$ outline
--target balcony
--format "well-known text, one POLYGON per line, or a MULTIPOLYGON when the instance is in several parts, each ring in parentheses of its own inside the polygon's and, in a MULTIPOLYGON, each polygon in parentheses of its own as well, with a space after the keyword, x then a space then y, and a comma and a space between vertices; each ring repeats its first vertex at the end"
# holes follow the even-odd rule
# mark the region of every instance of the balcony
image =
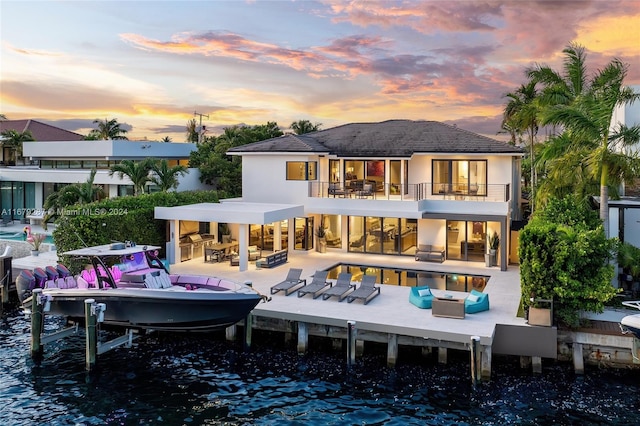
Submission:
POLYGON ((430 183, 426 182, 414 184, 393 184, 364 180, 350 182, 346 185, 340 183, 320 182, 314 181, 309 183, 309 197, 318 198, 335 198, 406 201, 439 200, 498 202, 510 202, 510 184, 498 184, 478 185, 430 183))

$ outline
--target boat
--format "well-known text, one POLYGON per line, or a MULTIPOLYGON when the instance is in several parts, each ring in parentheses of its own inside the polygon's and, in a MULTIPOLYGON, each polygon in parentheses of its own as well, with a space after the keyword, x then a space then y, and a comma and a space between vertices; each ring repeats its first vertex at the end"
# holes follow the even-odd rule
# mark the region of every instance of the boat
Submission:
POLYGON ((130 329, 184 332, 219 330, 234 324, 245 318, 261 300, 268 301, 267 297, 260 294, 249 285, 222 278, 198 275, 170 274, 158 256, 158 246, 140 246, 128 242, 110 244, 67 251, 65 255, 89 260, 92 267, 84 270, 77 276, 72 276, 64 265, 50 266, 44 269, 37 268, 33 271, 23 270, 16 279, 16 287, 23 306, 27 312, 31 309, 33 288, 42 288, 41 299, 49 309, 49 314, 66 316, 69 322, 84 323, 85 300, 92 299, 97 303, 105 303, 104 325, 130 329))
MULTIPOLYGON (((632 333, 636 338, 640 339, 640 314, 636 314, 632 315, 628 315, 622 318, 620 322, 620 326, 623 333, 632 333)), ((640 301, 626 301, 621 304, 630 307, 640 309, 640 301)))

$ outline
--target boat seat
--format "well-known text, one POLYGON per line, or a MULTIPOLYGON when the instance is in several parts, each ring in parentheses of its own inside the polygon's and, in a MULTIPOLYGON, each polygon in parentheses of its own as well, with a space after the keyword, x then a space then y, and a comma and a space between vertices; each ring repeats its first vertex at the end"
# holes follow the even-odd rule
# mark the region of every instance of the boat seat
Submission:
POLYGON ((209 278, 204 276, 180 276, 177 282, 178 284, 207 285, 208 281, 209 278))

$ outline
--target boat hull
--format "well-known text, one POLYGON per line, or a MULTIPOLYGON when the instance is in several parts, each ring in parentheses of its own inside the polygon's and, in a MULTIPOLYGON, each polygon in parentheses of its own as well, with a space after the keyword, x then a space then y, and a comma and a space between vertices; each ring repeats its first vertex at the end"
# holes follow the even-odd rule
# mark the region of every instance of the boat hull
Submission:
MULTIPOLYGON (((49 314, 66 316, 70 321, 83 323, 85 316, 85 300, 92 299, 97 303, 104 303, 106 307, 103 325, 145 330, 158 330, 182 332, 189 331, 210 331, 224 328, 243 320, 262 299, 258 293, 248 293, 188 291, 178 287, 177 291, 158 290, 114 289, 84 289, 80 290, 66 289, 44 289, 42 293, 49 299, 50 307, 49 314)), ((30 297, 24 301, 24 306, 28 308, 32 305, 30 297)))
POLYGON ((624 331, 632 333, 636 338, 640 339, 640 314, 636 314, 634 315, 630 315, 623 317, 620 323, 624 331))

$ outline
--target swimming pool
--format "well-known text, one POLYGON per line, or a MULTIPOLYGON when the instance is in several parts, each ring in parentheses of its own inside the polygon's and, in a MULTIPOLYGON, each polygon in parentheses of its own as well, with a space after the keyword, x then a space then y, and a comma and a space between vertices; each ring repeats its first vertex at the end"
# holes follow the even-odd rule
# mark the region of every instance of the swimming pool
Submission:
MULTIPOLYGON (((14 232, 0 231, 0 240, 22 241, 26 241, 26 238, 23 232, 14 232)), ((48 244, 55 244, 51 235, 47 235, 43 243, 48 244)))
POLYGON ((472 289, 479 291, 483 291, 490 277, 481 275, 470 275, 447 272, 423 271, 399 268, 386 268, 368 265, 363 265, 343 263, 339 263, 327 269, 329 279, 337 279, 338 275, 343 272, 347 272, 352 274, 352 281, 361 281, 363 274, 374 275, 378 276, 376 282, 389 285, 404 286, 423 286, 427 285, 433 289, 468 292, 472 289))

